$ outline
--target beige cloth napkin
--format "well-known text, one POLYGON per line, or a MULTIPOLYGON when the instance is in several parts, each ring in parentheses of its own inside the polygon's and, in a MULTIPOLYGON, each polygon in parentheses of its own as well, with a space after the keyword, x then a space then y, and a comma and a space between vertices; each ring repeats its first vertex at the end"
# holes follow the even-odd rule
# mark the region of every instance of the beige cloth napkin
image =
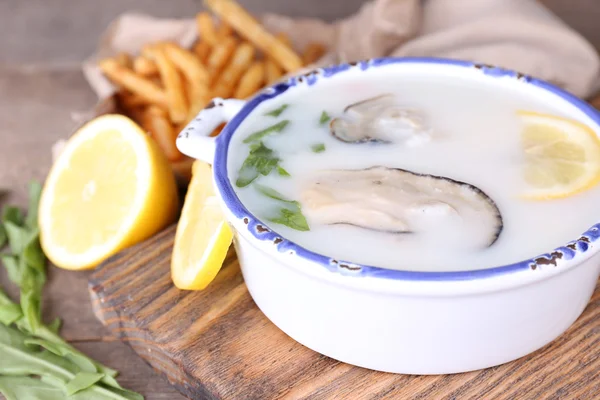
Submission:
MULTIPOLYGON (((374 0, 364 4, 357 14, 332 24, 310 19, 296 19, 270 14, 263 15, 262 21, 269 30, 288 32, 296 49, 301 49, 310 41, 322 41, 332 50, 316 63, 322 65, 383 56, 439 57, 468 60, 511 69, 553 82, 581 97, 588 97, 596 91, 600 69, 600 60, 594 48, 580 35, 568 27, 536 0, 374 0)), ((97 59, 122 51, 136 53, 145 42, 161 39, 175 40, 188 47, 196 37, 193 20, 161 20, 137 14, 125 14, 116 20, 108 29, 101 40, 97 51, 84 65, 85 75, 100 98, 108 97, 114 89, 99 72, 94 64, 97 59)))

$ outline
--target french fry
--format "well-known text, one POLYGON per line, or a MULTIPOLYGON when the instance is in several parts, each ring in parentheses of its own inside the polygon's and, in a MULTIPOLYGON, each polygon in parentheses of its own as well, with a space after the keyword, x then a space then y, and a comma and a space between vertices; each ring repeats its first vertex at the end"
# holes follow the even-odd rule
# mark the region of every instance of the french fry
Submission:
MULTIPOLYGON (((268 57, 265 63, 265 79, 267 84, 272 84, 280 79, 283 75, 283 70, 275 60, 270 57, 268 57)), ((280 32, 276 36, 281 42, 291 48, 291 42, 288 35, 286 33, 280 32)))
POLYGON ((217 29, 217 35, 220 41, 221 40, 232 35, 233 31, 232 27, 228 23, 224 21, 220 21, 219 27, 217 29))
POLYGON ((208 59, 206 64, 209 72, 209 76, 213 79, 219 74, 230 59, 235 50, 238 42, 234 37, 229 37, 219 43, 213 48, 211 53, 208 59))
POLYGON ((98 65, 101 70, 107 78, 117 85, 137 95, 151 103, 155 103, 164 107, 167 105, 167 93, 150 80, 137 74, 131 70, 122 66, 115 59, 106 59, 100 61, 98 65))
POLYGON ((187 77, 205 84, 208 83, 209 76, 207 71, 203 65, 199 61, 193 53, 173 43, 168 42, 163 45, 164 48, 168 57, 183 73, 187 77))
POLYGON ((279 41, 291 49, 292 49, 292 45, 291 40, 288 34, 284 32, 280 32, 275 35, 275 36, 279 41))
POLYGON ((133 61, 133 70, 138 74, 146 77, 151 76, 158 74, 158 70, 156 64, 151 60, 143 56, 137 56, 133 61))
POLYGON ((305 66, 313 63, 323 56, 326 50, 324 46, 320 43, 316 42, 312 42, 307 45, 302 56, 302 61, 305 66))
POLYGON ((131 110, 137 108, 146 106, 150 104, 147 100, 136 94, 127 91, 121 90, 116 95, 119 105, 126 110, 131 110))
POLYGON ((128 68, 131 68, 132 64, 131 56, 127 53, 123 52, 121 52, 115 56, 115 60, 121 65, 128 68))
POLYGON ((254 58, 255 53, 255 49, 249 42, 243 42, 235 51, 230 62, 218 78, 214 86, 213 97, 221 97, 226 98, 232 96, 236 84, 254 58))
POLYGON ((160 77, 166 91, 168 111, 170 120, 175 124, 183 122, 187 119, 188 111, 188 107, 184 89, 184 84, 178 71, 174 64, 167 56, 164 47, 159 45, 147 46, 143 49, 144 55, 148 55, 156 64, 159 72, 160 77))
POLYGON ((175 161, 180 160, 183 156, 176 147, 175 142, 178 133, 172 126, 168 119, 167 113, 163 110, 156 106, 152 105, 145 110, 145 112, 142 117, 142 127, 148 131, 170 161, 175 161))
POLYGON ((172 43, 165 43, 164 48, 167 55, 173 63, 181 72, 185 76, 188 89, 188 93, 189 107, 187 120, 191 120, 210 100, 210 95, 208 87, 208 73, 204 67, 194 54, 172 43))
POLYGON ((232 0, 205 0, 205 4, 217 15, 232 26, 235 31, 280 64, 286 71, 291 72, 302 67, 302 60, 294 51, 268 32, 249 14, 238 4, 232 0))
POLYGON ((213 17, 209 13, 205 12, 197 13, 196 20, 197 28, 199 36, 202 40, 207 42, 212 48, 218 43, 218 37, 217 32, 214 25, 213 17))
POLYGON ((207 61, 211 51, 211 47, 206 41, 200 40, 201 41, 197 41, 193 48, 193 50, 197 57, 199 58, 202 63, 206 63, 207 61))
POLYGON ((259 60, 254 62, 241 77, 237 88, 234 93, 234 98, 240 99, 244 99, 254 94, 257 90, 261 88, 264 82, 265 76, 265 62, 259 60))
POLYGON ((281 78, 283 74, 283 70, 275 61, 269 58, 265 62, 265 79, 267 84, 271 84, 277 81, 281 78))

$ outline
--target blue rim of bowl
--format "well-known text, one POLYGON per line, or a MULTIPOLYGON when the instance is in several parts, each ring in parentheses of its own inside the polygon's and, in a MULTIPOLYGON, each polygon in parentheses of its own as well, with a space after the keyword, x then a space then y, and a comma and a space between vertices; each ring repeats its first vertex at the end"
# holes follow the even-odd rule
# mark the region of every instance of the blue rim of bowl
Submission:
POLYGON ((554 250, 520 262, 496 267, 464 271, 445 271, 441 272, 427 271, 394 270, 335 259, 309 250, 287 239, 270 228, 246 209, 237 196, 227 174, 228 148, 232 135, 245 118, 262 102, 272 99, 299 84, 313 85, 320 79, 331 77, 352 69, 365 70, 393 64, 433 64, 476 69, 493 78, 514 78, 526 84, 535 86, 561 98, 580 110, 600 126, 600 113, 586 102, 550 83, 508 69, 465 61, 435 58, 378 58, 351 63, 316 69, 308 73, 290 78, 286 81, 265 89, 246 104, 241 110, 224 128, 218 137, 213 167, 216 184, 225 204, 235 217, 243 221, 249 233, 260 241, 270 241, 281 253, 294 253, 298 257, 325 267, 329 271, 351 276, 413 281, 464 281, 485 279, 507 274, 527 271, 538 272, 548 267, 556 267, 561 264, 587 252, 600 236, 600 223, 595 224, 578 238, 554 250))

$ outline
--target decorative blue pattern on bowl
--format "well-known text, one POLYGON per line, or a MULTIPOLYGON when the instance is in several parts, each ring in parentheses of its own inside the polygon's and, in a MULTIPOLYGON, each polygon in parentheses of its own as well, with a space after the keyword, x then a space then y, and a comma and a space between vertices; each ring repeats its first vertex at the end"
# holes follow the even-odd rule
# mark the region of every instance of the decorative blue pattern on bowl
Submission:
POLYGON ((243 108, 226 126, 217 139, 217 147, 214 162, 214 174, 217 186, 227 206, 236 217, 245 221, 248 231, 259 240, 272 242, 280 252, 291 252, 304 259, 315 262, 333 272, 351 276, 418 281, 450 281, 484 279, 499 275, 528 270, 534 273, 546 266, 556 267, 561 261, 568 261, 582 255, 591 249, 592 245, 600 236, 600 223, 593 226, 577 239, 548 253, 516 263, 497 267, 465 271, 427 272, 388 269, 338 260, 310 251, 295 243, 286 239, 268 227, 246 209, 237 196, 228 178, 227 168, 228 156, 228 148, 232 135, 241 123, 260 103, 274 98, 295 86, 302 84, 314 85, 321 79, 325 79, 352 69, 366 70, 392 64, 408 63, 437 64, 468 68, 476 68, 484 74, 494 78, 515 78, 526 84, 536 86, 562 98, 580 110, 596 123, 600 125, 600 114, 592 106, 573 95, 551 84, 517 72, 497 67, 462 61, 431 58, 381 58, 317 69, 309 73, 291 78, 287 81, 265 89, 246 104, 243 108))

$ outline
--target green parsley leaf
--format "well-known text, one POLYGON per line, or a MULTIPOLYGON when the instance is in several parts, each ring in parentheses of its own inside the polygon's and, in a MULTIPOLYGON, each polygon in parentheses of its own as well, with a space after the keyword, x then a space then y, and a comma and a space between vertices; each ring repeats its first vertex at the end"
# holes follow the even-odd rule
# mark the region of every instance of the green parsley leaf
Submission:
POLYGON ((311 150, 315 153, 320 153, 325 151, 326 150, 325 145, 324 143, 319 143, 311 146, 311 150))
POLYGON ((285 196, 274 189, 271 188, 263 185, 257 184, 253 186, 262 194, 273 199, 284 202, 293 204, 299 206, 299 204, 297 201, 286 199, 285 196))
POLYGON ((271 222, 281 224, 289 227, 296 230, 303 231, 309 231, 310 229, 306 220, 304 216, 301 212, 299 207, 293 207, 292 209, 286 208, 281 208, 279 211, 279 216, 269 219, 271 222))
POLYGON ((282 131, 286 127, 290 120, 283 120, 276 124, 254 133, 249 136, 245 139, 244 139, 243 143, 248 143, 255 142, 261 140, 266 136, 273 133, 278 133, 282 131))
POLYGON ((264 114, 266 116, 278 117, 289 105, 287 104, 283 104, 278 108, 264 114))
POLYGON ((320 117, 319 122, 322 125, 328 122, 331 118, 327 113, 326 111, 323 111, 320 117))
POLYGON ((278 165, 277 167, 277 171, 279 175, 285 177, 289 177, 290 175, 284 168, 278 165))
POLYGON ((267 147, 261 142, 251 145, 249 154, 240 169, 236 182, 236 186, 240 187, 244 187, 248 185, 256 179, 261 174, 265 176, 269 174, 278 164, 280 160, 275 155, 273 151, 267 147))

